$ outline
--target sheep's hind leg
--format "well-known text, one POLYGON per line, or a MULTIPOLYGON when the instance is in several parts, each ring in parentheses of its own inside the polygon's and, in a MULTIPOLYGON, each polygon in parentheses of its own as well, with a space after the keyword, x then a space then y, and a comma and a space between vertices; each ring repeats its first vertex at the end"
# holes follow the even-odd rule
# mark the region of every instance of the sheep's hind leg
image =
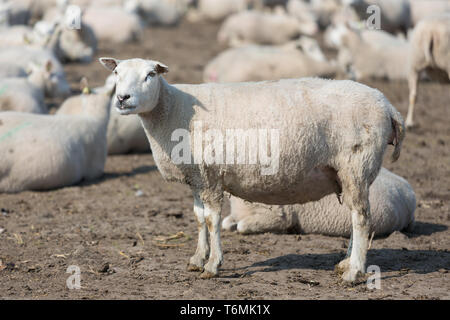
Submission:
POLYGON ((412 71, 409 76, 408 80, 409 90, 409 105, 407 117, 405 123, 407 128, 412 128, 414 125, 413 117, 414 115, 414 111, 417 95, 417 91, 418 79, 419 75, 417 71, 412 71))
POLYGON ((203 202, 200 199, 198 195, 194 193, 194 212, 196 216, 198 224, 198 241, 197 248, 195 254, 191 257, 190 262, 188 266, 188 270, 193 272, 202 271, 208 257, 209 253, 208 232, 205 219, 204 212, 205 210, 203 202))
POLYGON ((204 266, 204 270, 202 274, 201 273, 201 278, 206 279, 212 278, 217 276, 219 267, 222 265, 223 260, 223 256, 221 247, 220 232, 221 219, 222 201, 211 203, 205 203, 205 217, 207 226, 209 231, 210 239, 210 243, 211 251, 208 263, 204 266))
POLYGON ((351 209, 352 217, 352 245, 350 257, 344 260, 338 265, 337 269, 342 272, 342 279, 347 282, 355 282, 358 277, 365 274, 365 266, 368 247, 370 227, 370 207, 368 197, 369 199, 369 187, 367 183, 362 182, 360 183, 351 183, 345 188, 344 186, 344 195, 346 203, 351 209))

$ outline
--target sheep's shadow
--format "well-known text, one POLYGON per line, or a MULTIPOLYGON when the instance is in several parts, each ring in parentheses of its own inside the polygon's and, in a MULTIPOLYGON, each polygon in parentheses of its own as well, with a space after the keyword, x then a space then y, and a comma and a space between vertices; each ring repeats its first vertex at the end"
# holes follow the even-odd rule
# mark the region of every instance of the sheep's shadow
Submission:
POLYGON ((133 177, 142 174, 153 172, 158 170, 156 166, 145 166, 145 165, 136 168, 129 172, 106 172, 99 178, 94 180, 88 181, 83 181, 78 185, 81 186, 87 186, 94 185, 123 177, 133 177))
POLYGON ((414 229, 409 233, 404 233, 410 238, 415 238, 424 235, 429 236, 435 233, 446 231, 448 230, 448 227, 444 225, 424 222, 415 221, 414 229))
MULTIPOLYGON (((422 250, 392 249, 371 249, 368 254, 367 265, 374 265, 379 266, 382 272, 393 271, 406 271, 421 274, 426 274, 438 271, 442 269, 450 270, 450 252, 444 251, 422 250)), ((249 266, 240 268, 233 269, 233 271, 242 272, 246 275, 250 275, 259 272, 276 272, 284 270, 291 270, 306 269, 332 271, 339 262, 345 257, 345 252, 340 253, 312 254, 305 254, 301 255, 295 254, 290 254, 255 263, 249 266)), ((241 275, 235 274, 228 277, 232 278, 241 275)))

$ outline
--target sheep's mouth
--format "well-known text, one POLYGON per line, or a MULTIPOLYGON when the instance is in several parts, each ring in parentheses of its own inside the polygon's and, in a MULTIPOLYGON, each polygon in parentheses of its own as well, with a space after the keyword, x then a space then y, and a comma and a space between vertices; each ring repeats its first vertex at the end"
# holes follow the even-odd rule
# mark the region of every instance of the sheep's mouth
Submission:
POLYGON ((123 105, 118 105, 117 108, 122 111, 127 110, 132 110, 137 108, 135 106, 123 105))

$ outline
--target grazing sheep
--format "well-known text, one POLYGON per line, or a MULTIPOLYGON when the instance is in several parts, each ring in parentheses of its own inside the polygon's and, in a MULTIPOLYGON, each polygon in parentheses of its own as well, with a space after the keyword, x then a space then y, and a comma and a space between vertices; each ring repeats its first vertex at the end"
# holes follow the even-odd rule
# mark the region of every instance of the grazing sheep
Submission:
MULTIPOLYGON (((379 91, 351 81, 337 81, 314 78, 292 79, 266 82, 188 85, 169 85, 161 75, 168 72, 168 67, 157 61, 134 59, 122 61, 111 58, 100 58, 101 63, 116 75, 116 107, 121 115, 138 114, 148 137, 157 167, 166 180, 181 182, 190 186, 194 196, 194 211, 198 220, 199 234, 197 251, 190 261, 189 270, 204 270, 201 278, 215 277, 223 260, 220 238, 221 209, 224 191, 248 201, 275 205, 305 203, 318 200, 329 194, 343 192, 343 202, 351 209, 354 242, 351 256, 339 264, 345 281, 355 281, 360 273, 364 274, 370 229, 369 187, 377 176, 388 144, 396 145, 392 160, 398 160, 404 135, 404 124, 400 114, 379 91), (255 145, 249 147, 249 159, 239 159, 248 152, 235 156, 234 138, 242 135, 230 133, 234 129, 252 132, 258 128, 266 128, 271 132, 270 159, 268 161, 267 144, 259 147, 260 164, 253 159, 255 145), (226 162, 223 156, 224 136, 229 147, 226 162), (209 250, 207 235, 208 229, 211 242, 209 260, 205 265, 209 250)), ((262 140, 267 140, 267 130, 259 134, 262 140)))
POLYGON ((23 68, 25 71, 32 63, 43 66, 50 64, 52 69, 52 81, 58 84, 55 89, 55 90, 47 92, 50 97, 65 97, 71 94, 70 86, 66 80, 64 70, 60 62, 51 51, 47 49, 27 46, 21 47, 13 47, 0 50, 0 65, 9 63, 16 68, 23 68))
POLYGON ((104 92, 99 94, 86 96, 82 100, 84 113, 78 116, 48 115, 40 115, 11 112, 0 112, 0 156, 2 160, 0 164, 0 193, 12 193, 27 190, 47 190, 72 185, 79 182, 83 179, 90 180, 98 178, 102 175, 106 158, 106 133, 109 116, 110 96, 112 92, 104 92))
POLYGON ((417 94, 417 88, 420 72, 424 70, 432 78, 448 82, 450 78, 450 13, 445 14, 439 15, 427 18, 421 21, 414 29, 411 40, 411 47, 409 61, 409 73, 408 77, 409 91, 409 107, 406 122, 407 127, 414 127, 413 115, 417 94))
POLYGON ((300 40, 279 46, 265 46, 251 45, 235 48, 231 48, 221 53, 205 66, 203 78, 205 82, 240 82, 251 81, 274 80, 285 78, 291 78, 312 76, 331 77, 337 73, 338 69, 336 65, 327 61, 323 55, 318 44, 315 40, 302 37, 300 40))
POLYGON ((60 86, 59 78, 52 70, 52 62, 48 61, 44 66, 30 64, 29 69, 29 74, 27 78, 8 78, 0 79, 0 88, 3 88, 3 92, 0 96, 0 110, 5 111, 7 110, 34 113, 47 113, 48 111, 44 102, 44 96, 50 97, 59 96, 63 96, 65 93, 65 88, 60 86))
POLYGON ((368 7, 372 5, 378 6, 380 10, 380 19, 381 17, 380 25, 381 29, 390 33, 394 33, 401 32, 406 35, 408 30, 412 26, 411 17, 411 12, 409 0, 343 0, 344 4, 352 7, 357 13, 361 20, 366 20, 372 14, 367 12, 368 7))
POLYGON ((272 14, 272 13, 253 11, 244 11, 239 13, 231 15, 225 20, 218 33, 218 41, 222 44, 234 47, 246 44, 282 44, 299 37, 303 33, 301 23, 295 18, 283 13, 272 14))
MULTIPOLYGON (((335 195, 330 195, 318 201, 301 205, 279 206, 270 206, 246 203, 240 199, 232 196, 231 201, 230 215, 225 218, 222 224, 224 229, 229 230, 236 228, 239 233, 248 234, 271 232, 282 233, 293 231, 304 234, 322 234, 330 236, 339 236, 350 237, 352 228, 351 213, 346 206, 340 205, 339 200, 335 195)), ((416 206, 415 194, 410 184, 404 179, 383 168, 370 188, 369 198, 371 211, 371 230, 377 236, 384 236, 398 230, 412 230, 414 223, 414 214, 416 206)))
MULTIPOLYGON (((107 145, 108 155, 146 152, 150 151, 149 143, 143 128, 139 117, 135 115, 131 115, 127 117, 120 116, 114 108, 111 108, 107 134, 107 145)), ((90 89, 85 78, 82 79, 81 88, 83 95, 71 97, 63 103, 56 113, 58 115, 77 115, 83 112, 80 101, 83 97, 85 95, 93 93, 98 94, 98 93, 110 90, 114 90, 115 84, 115 80, 110 76, 107 80, 104 87, 90 89)))
POLYGON ((107 7, 90 6, 85 11, 83 15, 83 22, 92 28, 98 40, 107 41, 115 43, 125 43, 135 41, 141 38, 143 32, 143 28, 139 15, 127 12, 121 6, 105 6, 107 7))
POLYGON ((410 44, 406 40, 399 37, 395 37, 381 30, 360 31, 345 25, 341 25, 326 34, 327 43, 339 48, 338 61, 342 69, 347 70, 351 76, 357 80, 372 78, 386 79, 391 80, 405 80, 408 76, 408 62, 406 58, 410 50, 410 44))

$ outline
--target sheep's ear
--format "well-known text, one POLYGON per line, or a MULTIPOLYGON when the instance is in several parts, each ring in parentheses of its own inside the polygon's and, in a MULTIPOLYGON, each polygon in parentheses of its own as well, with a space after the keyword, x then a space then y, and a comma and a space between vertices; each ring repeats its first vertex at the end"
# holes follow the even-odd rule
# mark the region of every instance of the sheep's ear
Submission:
POLYGON ((106 58, 100 58, 99 60, 102 65, 107 69, 112 72, 113 71, 114 71, 121 61, 118 60, 113 58, 109 58, 105 57, 106 58))
POLYGON ((169 70, 167 66, 161 63, 157 63, 155 66, 155 72, 157 72, 159 74, 164 74, 169 72, 169 70))

